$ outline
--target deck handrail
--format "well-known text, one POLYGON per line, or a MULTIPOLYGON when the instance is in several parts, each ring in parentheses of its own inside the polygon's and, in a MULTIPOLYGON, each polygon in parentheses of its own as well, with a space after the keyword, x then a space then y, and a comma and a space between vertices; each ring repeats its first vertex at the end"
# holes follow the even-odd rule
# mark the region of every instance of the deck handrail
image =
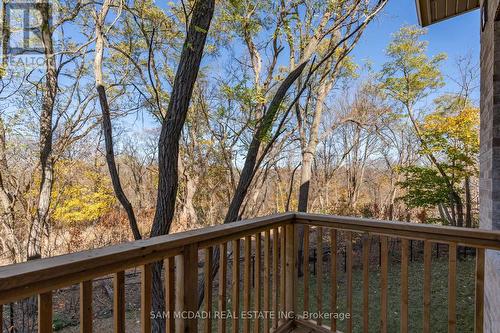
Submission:
POLYGON ((385 221, 373 219, 330 215, 326 215, 305 213, 294 213, 294 221, 301 224, 318 225, 337 229, 348 230, 359 232, 367 232, 380 235, 393 236, 417 240, 427 240, 444 243, 455 243, 464 246, 500 250, 500 231, 496 231, 435 225, 393 221, 385 221))
POLYGON ((261 228, 271 228, 286 223, 291 223, 294 217, 293 213, 278 214, 193 230, 115 245, 20 263, 0 267, 0 304, 4 304, 40 293, 74 284, 81 281, 113 273, 117 271, 135 267, 180 254, 184 245, 199 244, 199 248, 206 247, 250 233, 255 233, 261 228))

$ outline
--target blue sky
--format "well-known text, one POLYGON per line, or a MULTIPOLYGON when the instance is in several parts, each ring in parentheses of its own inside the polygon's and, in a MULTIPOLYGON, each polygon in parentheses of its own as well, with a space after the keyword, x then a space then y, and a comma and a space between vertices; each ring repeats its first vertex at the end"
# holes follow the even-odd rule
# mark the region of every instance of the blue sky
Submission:
MULTIPOLYGON (((471 53, 473 59, 479 63, 480 38, 480 28, 479 9, 471 12, 455 17, 428 27, 428 33, 425 38, 429 43, 428 52, 430 56, 443 52, 448 55, 448 59, 443 65, 442 70, 444 75, 453 77, 457 76, 456 61, 458 57, 471 53)), ((374 70, 378 70, 386 60, 384 51, 391 39, 391 35, 399 29, 403 24, 418 25, 418 20, 414 0, 390 0, 383 13, 370 25, 353 53, 357 63, 362 63, 368 59, 374 64, 374 70)), ((447 82, 446 91, 456 88, 452 82, 445 77, 447 82)))

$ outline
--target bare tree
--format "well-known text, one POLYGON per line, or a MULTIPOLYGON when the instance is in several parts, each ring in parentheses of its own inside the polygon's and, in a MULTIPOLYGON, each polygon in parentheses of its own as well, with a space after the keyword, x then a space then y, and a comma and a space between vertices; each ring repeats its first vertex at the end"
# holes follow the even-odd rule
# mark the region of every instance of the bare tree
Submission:
POLYGON ((96 83, 96 88, 98 93, 102 114, 102 129, 104 134, 106 153, 106 159, 114 191, 119 201, 125 210, 127 214, 130 226, 135 240, 138 240, 142 238, 133 208, 122 187, 118 170, 115 159, 113 139, 113 134, 110 111, 103 75, 102 65, 105 43, 105 37, 104 28, 107 15, 113 2, 112 0, 105 0, 101 8, 100 12, 95 13, 95 37, 96 41, 94 65, 94 72, 96 83))
POLYGON ((45 86, 42 92, 42 108, 40 116, 40 135, 39 139, 41 175, 36 214, 30 229, 27 247, 27 256, 28 260, 37 259, 41 257, 41 248, 43 229, 46 225, 50 206, 53 181, 53 158, 52 154, 53 134, 53 113, 56 97, 58 90, 58 82, 56 64, 56 56, 54 52, 53 37, 53 27, 51 23, 49 8, 49 4, 41 1, 37 4, 41 19, 41 39, 43 44, 45 61, 45 86))

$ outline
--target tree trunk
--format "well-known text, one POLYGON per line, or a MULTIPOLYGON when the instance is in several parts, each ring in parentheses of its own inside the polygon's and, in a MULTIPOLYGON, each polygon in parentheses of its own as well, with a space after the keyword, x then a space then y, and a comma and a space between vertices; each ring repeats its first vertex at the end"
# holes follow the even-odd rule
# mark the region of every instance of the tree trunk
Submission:
POLYGON ((452 192, 452 196, 454 204, 455 202, 456 212, 456 226, 461 227, 465 226, 464 225, 464 217, 463 204, 462 200, 460 196, 455 190, 451 190, 452 192))
POLYGON ((8 183, 7 179, 9 172, 9 167, 7 162, 5 128, 3 120, 0 117, 0 202, 3 209, 1 221, 4 232, 2 240, 2 244, 11 254, 14 263, 22 261, 22 254, 21 243, 15 234, 15 229, 14 229, 16 220, 14 204, 14 195, 9 191, 7 183, 8 183))
POLYGON ((399 181, 401 176, 399 175, 398 174, 396 181, 392 184, 391 185, 391 189, 389 198, 389 202, 387 210, 386 219, 390 221, 394 220, 395 216, 395 204, 397 192, 397 187, 396 185, 399 181))
MULTIPOLYGON (((183 47, 172 90, 166 115, 163 121, 158 147, 159 153, 159 175, 156 210, 150 235, 152 237, 168 234, 173 219, 178 185, 178 169, 179 141, 181 133, 187 114, 202 58, 207 35, 214 11, 215 0, 204 0, 195 2, 192 12, 192 17, 183 47)), ((163 287, 161 277, 162 261, 154 264, 153 275, 153 308, 156 313, 163 311, 164 307, 163 287)), ((154 332, 165 332, 165 321, 160 319, 153 321, 154 332)))
POLYGON ((468 175, 465 180, 465 187, 466 207, 466 227, 471 229, 472 225, 472 203, 470 187, 470 178, 468 175))
POLYGON ((40 183, 36 213, 33 220, 28 238, 27 251, 27 259, 29 260, 41 258, 42 253, 41 248, 42 244, 43 230, 46 225, 51 201, 51 197, 53 182, 53 162, 52 155, 53 127, 52 123, 54 106, 58 88, 57 83, 57 78, 56 63, 53 45, 51 19, 50 21, 49 5, 46 3, 36 3, 41 15, 41 37, 44 49, 45 63, 46 68, 44 88, 42 92, 42 108, 40 118, 40 136, 39 140, 40 156, 40 166, 41 170, 40 183))
POLYGON ((309 152, 304 152, 302 159, 301 176, 299 192, 298 211, 301 212, 308 212, 309 193, 312 171, 312 167, 313 153, 309 152))
POLYGON ((182 159, 179 159, 179 173, 183 175, 184 181, 184 191, 182 199, 182 207, 178 215, 177 225, 174 224, 174 232, 190 230, 198 224, 198 219, 196 211, 194 205, 194 197, 198 188, 198 183, 199 177, 196 175, 192 175, 186 170, 184 165, 182 159))
MULTIPOLYGON (((319 128, 321 121, 323 110, 323 105, 326 98, 333 85, 334 79, 331 77, 322 81, 318 89, 318 93, 314 110, 313 120, 310 128, 310 132, 308 140, 304 137, 306 132, 302 129, 300 130, 302 138, 303 146, 302 158, 301 177, 299 192, 298 209, 299 212, 308 212, 310 187, 312 172, 312 164, 317 147, 319 138, 319 128)), ((302 225, 298 227, 298 264, 297 262, 299 276, 303 276, 303 260, 304 246, 303 242, 304 236, 304 229, 302 225)), ((303 125, 305 122, 298 122, 303 125)), ((303 118, 308 117, 305 114, 303 118)), ((327 66, 331 66, 330 62, 327 66)))
POLYGON ((108 12, 111 4, 111 0, 106 0, 102 6, 101 13, 96 14, 96 25, 95 29, 96 41, 96 46, 94 64, 94 70, 97 90, 102 113, 102 128, 105 140, 106 156, 106 160, 112 183, 113 189, 117 198, 122 206, 126 211, 132 233, 136 241, 142 238, 137 223, 133 208, 122 187, 118 170, 115 159, 110 109, 104 84, 102 66, 104 47, 104 38, 103 29, 108 12))
MULTIPOLYGON (((308 212, 309 193, 312 171, 312 166, 313 154, 309 152, 302 153, 301 181, 300 179, 298 210, 300 212, 308 212)), ((297 228, 298 236, 298 248, 297 269, 299 277, 303 276, 303 269, 304 237, 304 226, 299 224, 297 228)))
POLYGON ((308 61, 304 61, 299 66, 292 70, 279 87, 263 117, 262 118, 256 131, 253 137, 245 159, 245 163, 241 173, 239 181, 223 223, 229 223, 238 220, 240 209, 254 176, 257 168, 258 168, 257 161, 262 142, 272 126, 279 108, 289 89, 292 85, 302 73, 308 61))
POLYGON ((2 62, 3 70, 7 70, 6 69, 8 62, 8 53, 10 34, 10 30, 9 23, 6 18, 8 18, 6 14, 8 1, 4 0, 2 4, 2 13, 1 17, 2 27, 2 62))
POLYGON ((454 222, 452 217, 448 211, 448 210, 443 204, 439 204, 438 207, 439 212, 442 219, 448 222, 448 224, 453 226, 455 222, 454 222))

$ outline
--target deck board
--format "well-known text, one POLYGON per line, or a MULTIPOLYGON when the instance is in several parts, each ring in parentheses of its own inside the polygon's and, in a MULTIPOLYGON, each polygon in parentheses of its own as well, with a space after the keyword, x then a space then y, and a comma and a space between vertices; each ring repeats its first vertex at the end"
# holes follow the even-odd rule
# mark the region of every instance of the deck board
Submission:
MULTIPOLYGON (((289 332, 293 332, 302 333, 306 332, 309 333, 333 333, 331 332, 330 327, 324 326, 326 325, 320 326, 319 326, 313 321, 300 319, 296 319, 292 328, 289 332)), ((336 331, 336 333, 340 333, 342 332, 336 331)))
POLYGON ((292 333, 314 333, 315 331, 311 329, 303 327, 298 327, 294 328, 291 332, 292 333))

